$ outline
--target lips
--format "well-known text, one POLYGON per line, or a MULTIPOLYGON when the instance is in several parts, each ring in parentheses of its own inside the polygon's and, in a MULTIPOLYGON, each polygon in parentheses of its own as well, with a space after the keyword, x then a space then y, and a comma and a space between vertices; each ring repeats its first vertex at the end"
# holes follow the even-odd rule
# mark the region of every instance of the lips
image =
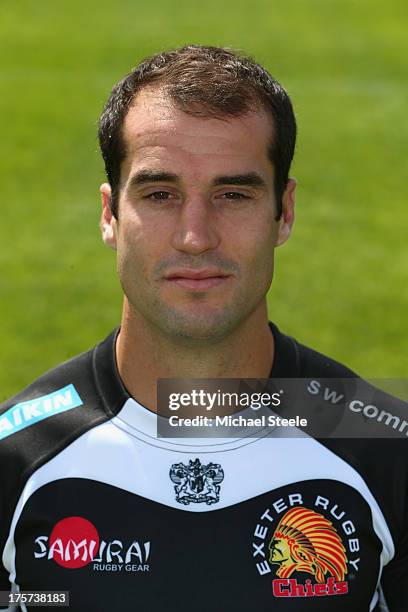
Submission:
POLYGON ((182 269, 169 273, 165 276, 165 280, 175 285, 191 291, 201 291, 210 289, 218 286, 226 282, 231 277, 219 270, 213 269, 194 270, 182 269))

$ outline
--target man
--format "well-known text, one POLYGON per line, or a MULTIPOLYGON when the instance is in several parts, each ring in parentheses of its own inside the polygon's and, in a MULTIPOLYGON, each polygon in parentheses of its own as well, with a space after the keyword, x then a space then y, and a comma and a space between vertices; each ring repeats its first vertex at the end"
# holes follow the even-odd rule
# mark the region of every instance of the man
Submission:
POLYGON ((295 181, 288 176, 295 144, 296 127, 291 103, 284 89, 259 65, 226 49, 191 46, 148 58, 114 88, 101 118, 99 134, 108 180, 102 187, 102 240, 117 252, 117 267, 124 294, 121 327, 97 347, 47 373, 3 407, 1 425, 3 468, 0 512, 2 567, 1 589, 19 591, 69 591, 72 610, 172 610, 177 611, 322 610, 377 611, 385 608, 394 611, 408 610, 404 581, 408 576, 406 440, 316 440, 309 436, 224 439, 164 439, 156 436, 156 380, 163 378, 297 378, 314 379, 309 392, 314 393, 317 378, 349 378, 353 374, 346 368, 289 338, 268 322, 266 296, 274 271, 274 249, 288 240, 294 219, 295 181))

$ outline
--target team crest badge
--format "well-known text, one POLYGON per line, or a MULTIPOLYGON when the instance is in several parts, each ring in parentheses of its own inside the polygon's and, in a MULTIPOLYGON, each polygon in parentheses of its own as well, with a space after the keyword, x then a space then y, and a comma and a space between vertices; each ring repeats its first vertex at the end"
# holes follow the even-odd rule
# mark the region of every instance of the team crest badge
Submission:
POLYGON ((220 464, 210 463, 206 465, 202 464, 197 457, 194 461, 190 460, 188 465, 181 463, 176 463, 171 466, 169 474, 170 478, 175 485, 176 500, 181 504, 188 505, 191 503, 205 503, 208 505, 216 504, 220 498, 220 484, 224 478, 224 472, 220 464))
POLYGON ((301 598, 348 595, 359 570, 361 549, 357 530, 352 518, 333 500, 318 494, 307 495, 297 492, 275 499, 259 518, 253 534, 253 556, 259 576, 270 576, 273 596, 279 598, 301 598))
POLYGON ((332 576, 338 581, 343 581, 347 570, 347 559, 345 549, 340 538, 331 522, 321 514, 303 507, 298 507, 290 510, 284 515, 277 527, 269 544, 269 563, 280 565, 275 574, 281 578, 289 578, 295 572, 306 572, 313 575, 317 583, 325 583, 325 576, 332 576))

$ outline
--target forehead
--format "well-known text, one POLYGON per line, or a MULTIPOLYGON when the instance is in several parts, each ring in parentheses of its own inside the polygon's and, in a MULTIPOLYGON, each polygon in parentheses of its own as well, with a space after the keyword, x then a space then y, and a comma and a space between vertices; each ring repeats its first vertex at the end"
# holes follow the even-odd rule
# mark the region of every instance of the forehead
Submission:
POLYGON ((123 137, 126 149, 126 158, 121 169, 129 171, 135 166, 144 165, 161 167, 166 164, 188 163, 189 167, 211 171, 212 167, 221 163, 237 171, 257 171, 267 175, 274 173, 267 152, 273 136, 273 129, 271 117, 262 109, 237 117, 227 117, 220 119, 197 117, 186 113, 176 107, 163 91, 151 88, 144 88, 136 97, 125 118, 123 128, 123 137))

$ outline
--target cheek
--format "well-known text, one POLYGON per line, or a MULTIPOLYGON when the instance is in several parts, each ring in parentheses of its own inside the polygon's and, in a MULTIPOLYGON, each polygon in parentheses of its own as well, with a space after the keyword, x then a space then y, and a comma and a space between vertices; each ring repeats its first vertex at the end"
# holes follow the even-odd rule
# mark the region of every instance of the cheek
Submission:
POLYGON ((248 266, 252 269, 253 273, 258 277, 273 270, 274 256, 274 247, 276 236, 276 232, 273 226, 264 225, 263 227, 259 226, 249 233, 247 240, 242 242, 240 250, 241 256, 245 266, 245 260, 248 266))
POLYGON ((160 234, 157 230, 148 232, 144 230, 139 226, 128 226, 125 231, 119 233, 117 248, 117 264, 119 273, 123 277, 132 279, 134 283, 139 279, 150 278, 152 269, 160 258, 160 252, 163 247, 160 234))
POLYGON ((119 273, 120 272, 123 276, 131 272, 133 277, 136 270, 139 274, 144 266, 143 261, 144 248, 143 247, 143 242, 138 232, 126 231, 120 234, 117 247, 117 260, 119 273))

